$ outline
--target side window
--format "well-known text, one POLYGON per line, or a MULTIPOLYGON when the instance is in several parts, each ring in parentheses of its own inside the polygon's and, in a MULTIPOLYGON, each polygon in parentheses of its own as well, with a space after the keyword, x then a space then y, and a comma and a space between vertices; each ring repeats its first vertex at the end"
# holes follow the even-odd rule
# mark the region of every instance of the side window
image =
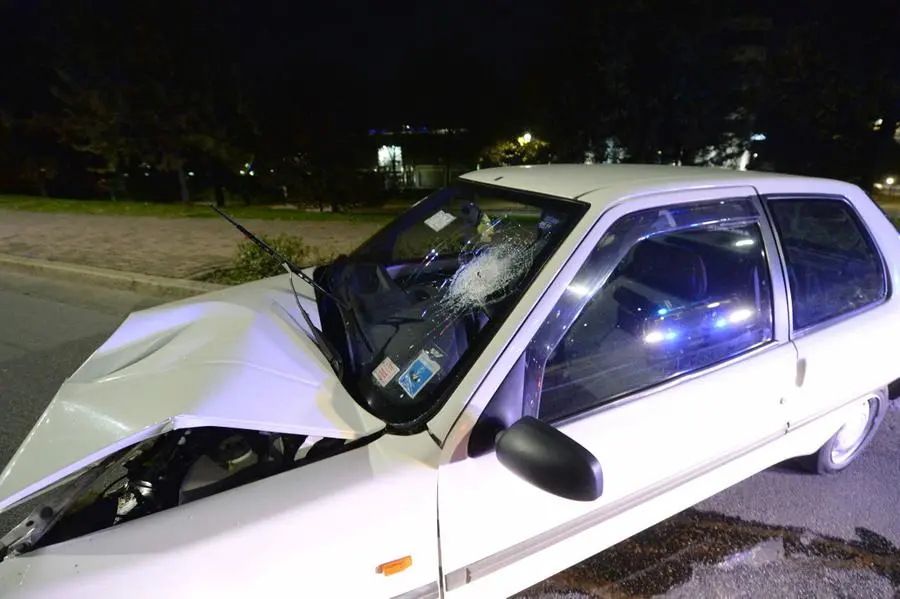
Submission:
MULTIPOLYGON (((724 212, 719 220, 698 210, 693 214, 684 209, 657 211, 666 216, 661 227, 657 220, 656 231, 630 241, 614 258, 607 276, 591 292, 586 285, 580 290, 586 297, 576 316, 550 349, 535 391, 538 417, 551 422, 609 402, 626 395, 727 360, 773 339, 773 321, 771 283, 758 217, 750 203, 734 201, 748 212, 739 219, 724 212)), ((597 247, 609 245, 609 236, 616 236, 616 224, 597 247)), ((578 275, 568 290, 577 292, 578 275)), ((581 270, 596 269, 589 261, 581 270)), ((722 201, 720 209, 734 208, 722 201)), ((536 368, 538 360, 532 358, 529 365, 536 368)))
POLYGON ((771 199, 767 202, 783 249, 791 295, 794 330, 798 330, 822 323, 862 307, 879 302, 886 297, 887 287, 882 262, 874 242, 850 206, 842 200, 807 198, 803 199, 771 199))

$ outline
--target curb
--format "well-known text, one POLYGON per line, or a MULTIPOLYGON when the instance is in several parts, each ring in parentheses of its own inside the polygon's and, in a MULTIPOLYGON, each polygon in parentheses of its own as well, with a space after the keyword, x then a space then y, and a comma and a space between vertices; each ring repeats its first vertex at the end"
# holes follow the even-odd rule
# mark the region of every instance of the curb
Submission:
POLYGON ((171 299, 182 299, 222 289, 227 286, 196 281, 156 276, 45 260, 0 254, 0 268, 7 270, 101 286, 114 289, 124 290, 171 299))

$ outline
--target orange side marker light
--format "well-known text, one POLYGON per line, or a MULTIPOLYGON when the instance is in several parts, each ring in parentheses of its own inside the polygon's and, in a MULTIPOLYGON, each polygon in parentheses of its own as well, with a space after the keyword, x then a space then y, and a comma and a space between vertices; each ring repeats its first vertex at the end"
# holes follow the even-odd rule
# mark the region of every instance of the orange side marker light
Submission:
POLYGON ((377 574, 382 574, 385 576, 389 576, 403 571, 412 566, 412 556, 406 556, 401 558, 390 561, 377 566, 376 571, 377 574))

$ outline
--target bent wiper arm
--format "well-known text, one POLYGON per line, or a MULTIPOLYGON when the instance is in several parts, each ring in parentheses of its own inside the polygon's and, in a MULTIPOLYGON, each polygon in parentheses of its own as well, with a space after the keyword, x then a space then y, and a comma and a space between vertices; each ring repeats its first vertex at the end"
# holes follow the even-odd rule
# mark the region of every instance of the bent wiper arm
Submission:
POLYGON ((289 274, 289 280, 291 288, 293 292, 296 304, 303 318, 310 330, 316 345, 335 371, 339 380, 342 380, 343 372, 343 363, 337 352, 324 335, 314 324, 308 312, 302 305, 293 282, 293 277, 294 273, 285 265, 284 266, 289 274))
POLYGON ((301 268, 284 256, 279 253, 267 243, 252 233, 224 212, 214 205, 209 206, 231 224, 247 238, 276 260, 290 273, 295 274, 307 283, 331 299, 342 309, 347 310, 348 306, 336 296, 317 283, 310 277, 303 272, 301 268))

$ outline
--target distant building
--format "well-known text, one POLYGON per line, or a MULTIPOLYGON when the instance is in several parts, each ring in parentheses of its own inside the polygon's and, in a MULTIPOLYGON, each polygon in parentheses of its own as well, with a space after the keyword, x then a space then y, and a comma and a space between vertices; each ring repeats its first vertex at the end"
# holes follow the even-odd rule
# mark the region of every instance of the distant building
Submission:
POLYGON ((435 189, 446 185, 457 176, 474 168, 477 151, 467 129, 416 127, 405 125, 396 129, 369 129, 372 162, 368 167, 383 174, 387 189, 435 189))

